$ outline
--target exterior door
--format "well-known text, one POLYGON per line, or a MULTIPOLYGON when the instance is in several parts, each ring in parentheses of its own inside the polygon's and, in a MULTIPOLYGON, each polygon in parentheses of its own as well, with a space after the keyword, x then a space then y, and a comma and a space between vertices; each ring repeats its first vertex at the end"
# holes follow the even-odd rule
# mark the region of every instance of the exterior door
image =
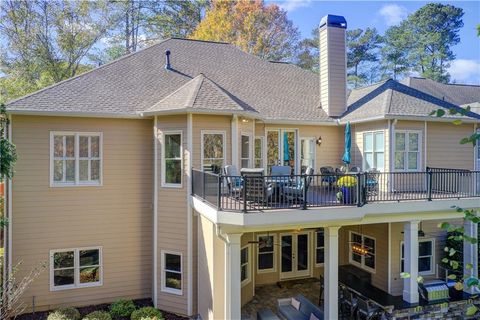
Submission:
POLYGON ((298 134, 296 129, 267 129, 266 133, 267 141, 266 145, 267 165, 267 174, 269 174, 272 166, 279 165, 291 166, 296 174, 300 168, 299 164, 297 162, 297 138, 298 134))
POLYGON ((280 235, 281 245, 280 265, 281 279, 310 276, 309 241, 309 233, 290 233, 280 235))

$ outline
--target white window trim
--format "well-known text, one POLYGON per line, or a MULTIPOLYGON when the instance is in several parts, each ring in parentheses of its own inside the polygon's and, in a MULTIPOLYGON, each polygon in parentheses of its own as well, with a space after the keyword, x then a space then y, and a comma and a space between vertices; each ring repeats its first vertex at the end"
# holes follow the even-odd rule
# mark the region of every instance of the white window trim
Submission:
POLYGON ((54 249, 50 250, 50 264, 49 268, 50 274, 50 291, 59 291, 73 289, 92 287, 103 286, 103 247, 99 246, 97 247, 86 247, 76 248, 54 249), (54 263, 53 259, 55 253, 63 252, 67 252, 70 251, 74 251, 74 284, 71 285, 57 286, 54 285, 54 263), (79 251, 83 250, 99 250, 99 269, 100 271, 99 282, 80 284, 80 266, 79 251))
POLYGON ((184 169, 183 164, 184 166, 183 145, 183 130, 170 130, 162 132, 162 141, 161 164, 161 186, 165 188, 182 188, 184 179, 184 169), (181 181, 179 184, 171 183, 166 183, 165 180, 166 176, 165 149, 166 144, 165 143, 166 139, 165 138, 166 135, 175 135, 180 133, 180 150, 181 172, 181 181))
MULTIPOLYGON (((183 256, 181 252, 172 251, 166 250, 161 250, 161 291, 164 292, 177 295, 183 295, 184 280, 183 271, 183 256), (165 262, 166 264, 165 254, 169 254, 176 255, 180 256, 180 272, 179 272, 181 276, 181 289, 175 289, 166 287, 166 273, 165 262)), ((175 272, 177 271, 172 271, 175 272)))
MULTIPOLYGON (((325 242, 323 247, 317 247, 318 239, 317 240, 319 231, 315 231, 315 241, 314 245, 315 253, 315 265, 316 267, 320 267, 324 266, 324 263, 317 263, 318 259, 317 258, 317 249, 324 249, 325 251, 325 242)), ((325 259, 325 254, 324 257, 325 259)))
POLYGON ((372 167, 382 172, 385 171, 386 155, 386 147, 385 149, 386 143, 386 135, 384 130, 378 130, 374 131, 367 131, 363 132, 362 137, 362 152, 361 150, 362 156, 362 170, 364 171, 368 170, 366 169, 365 142, 365 135, 368 134, 372 134, 372 151, 371 151, 374 163, 374 167, 372 167), (376 153, 380 153, 380 151, 375 151, 376 142, 375 138, 375 134, 379 134, 377 133, 382 133, 383 135, 383 159, 384 167, 382 168, 378 168, 375 155, 376 153))
MULTIPOLYGON (((241 248, 241 251, 247 248, 247 254, 248 260, 246 265, 247 269, 247 278, 242 281, 241 284, 242 287, 246 285, 251 282, 252 277, 251 273, 251 261, 252 257, 251 248, 250 244, 245 246, 241 248)), ((243 267, 244 264, 241 263, 241 267, 243 267)))
POLYGON ((97 186, 103 186, 103 132, 89 132, 67 131, 50 131, 50 187, 80 187, 84 186, 88 187, 97 186), (54 182, 54 135, 74 135, 75 161, 75 182, 54 182), (99 136, 99 150, 100 168, 99 182, 81 182, 79 179, 79 162, 80 158, 79 153, 79 136, 99 136))
MULTIPOLYGON (((240 166, 243 167, 242 164, 242 163, 244 160, 248 160, 248 167, 246 168, 253 168, 252 163, 251 144, 252 146, 252 134, 243 132, 241 133, 240 146, 240 166), (249 145, 247 149, 248 149, 248 154, 249 152, 248 158, 243 158, 242 155, 242 138, 243 136, 248 137, 249 145)), ((254 144, 254 139, 253 142, 254 144)))
POLYGON ((255 136, 254 140, 253 159, 253 166, 255 167, 256 160, 260 160, 260 162, 261 166, 258 168, 265 168, 265 159, 264 155, 265 149, 265 137, 261 136, 255 136), (261 143, 261 158, 256 158, 255 155, 255 141, 256 139, 260 139, 261 143))
POLYGON ((314 147, 313 154, 313 167, 312 167, 315 171, 316 163, 316 141, 315 137, 300 137, 299 155, 300 163, 299 162, 300 168, 300 170, 302 165, 301 160, 302 160, 301 156, 302 152, 301 148, 302 146, 302 140, 312 140, 313 142, 313 149, 314 147))
MULTIPOLYGON (((392 165, 393 171, 398 172, 420 172, 422 169, 423 156, 422 147, 423 143, 422 130, 394 130, 392 147, 393 151, 393 161, 392 165), (409 145, 409 141, 407 137, 409 133, 413 133, 418 134, 418 149, 416 152, 418 153, 417 162, 417 169, 408 169, 408 159, 409 145), (395 169, 395 153, 397 152, 396 147, 396 133, 401 133, 405 134, 405 150, 400 152, 405 152, 404 159, 404 169, 395 169)), ((411 151, 414 152, 416 151, 411 151)))
POLYGON ((257 257, 256 259, 257 263, 257 273, 267 273, 276 272, 277 258, 277 251, 275 243, 276 243, 277 239, 277 235, 275 234, 268 234, 264 233, 266 234, 257 234, 256 237, 256 241, 259 241, 259 238, 265 236, 272 236, 273 238, 273 268, 267 269, 259 269, 259 260, 260 260, 258 256, 263 253, 259 253, 259 249, 257 245, 257 249, 257 253, 256 251, 257 257))
MULTIPOLYGON (((421 242, 431 242, 432 244, 432 249, 431 262, 430 267, 431 265, 431 269, 427 271, 424 271, 420 272, 419 270, 419 275, 425 276, 430 275, 434 275, 436 274, 435 269, 436 260, 435 255, 435 238, 427 238, 423 239, 418 239, 419 246, 421 242)), ((401 269, 402 262, 405 258, 402 255, 402 248, 404 245, 404 241, 401 241, 400 246, 400 271, 401 269)), ((421 256, 419 255, 418 259, 423 258, 429 256, 421 256)))
POLYGON ((377 254, 377 250, 376 246, 377 242, 376 238, 369 235, 362 234, 354 231, 349 231, 349 263, 362 269, 374 274, 376 273, 377 261, 376 262, 377 254), (362 254, 361 258, 362 262, 360 263, 357 262, 352 259, 352 255, 351 244, 352 234, 354 234, 358 235, 362 237, 362 246, 364 242, 364 237, 366 237, 374 240, 375 244, 374 251, 375 251, 374 258, 375 269, 369 267, 365 265, 364 261, 364 257, 362 254))
POLYGON ((224 130, 201 130, 201 167, 203 171, 204 165, 204 135, 209 134, 222 134, 223 146, 223 159, 222 170, 225 165, 227 160, 226 155, 227 146, 226 143, 226 131, 224 130))

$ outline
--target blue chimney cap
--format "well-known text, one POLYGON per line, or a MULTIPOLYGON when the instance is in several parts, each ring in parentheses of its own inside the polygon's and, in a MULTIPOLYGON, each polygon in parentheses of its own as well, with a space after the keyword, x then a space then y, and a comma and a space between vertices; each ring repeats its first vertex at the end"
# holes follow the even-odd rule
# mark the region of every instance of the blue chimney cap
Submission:
POLYGON ((335 15, 328 14, 321 19, 319 27, 322 27, 326 25, 328 27, 334 27, 347 29, 347 24, 346 20, 343 16, 335 15))

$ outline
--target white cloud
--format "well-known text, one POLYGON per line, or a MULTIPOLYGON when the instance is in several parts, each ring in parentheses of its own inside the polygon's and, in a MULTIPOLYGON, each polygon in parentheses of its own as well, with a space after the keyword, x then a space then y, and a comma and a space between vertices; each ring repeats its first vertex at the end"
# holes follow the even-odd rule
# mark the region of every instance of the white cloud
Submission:
POLYGON ((277 3, 280 8, 289 12, 291 12, 299 8, 311 6, 312 0, 279 0, 281 1, 277 1, 277 3))
POLYGON ((453 61, 448 69, 449 74, 450 73, 452 81, 463 83, 467 83, 478 84, 480 83, 480 62, 475 60, 462 59, 458 59, 453 61))
POLYGON ((407 17, 407 10, 405 7, 397 5, 398 4, 388 4, 384 6, 379 10, 379 14, 383 17, 387 26, 391 26, 399 24, 399 23, 407 17))

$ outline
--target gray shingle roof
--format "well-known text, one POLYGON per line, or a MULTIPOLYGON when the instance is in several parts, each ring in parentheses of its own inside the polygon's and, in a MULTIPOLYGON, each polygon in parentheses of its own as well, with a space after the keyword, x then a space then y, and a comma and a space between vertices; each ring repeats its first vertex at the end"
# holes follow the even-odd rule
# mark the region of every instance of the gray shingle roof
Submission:
MULTIPOLYGON (((229 44, 179 39, 169 39, 91 71, 12 102, 8 106, 8 110, 64 112, 97 114, 108 113, 123 115, 148 110, 201 73, 223 90, 235 101, 244 108, 253 108, 265 119, 312 121, 334 121, 319 107, 319 76, 295 66, 268 62, 244 52, 229 44), (165 70, 165 50, 170 50, 172 70, 165 70)), ((197 96, 207 104, 209 97, 197 96)))

